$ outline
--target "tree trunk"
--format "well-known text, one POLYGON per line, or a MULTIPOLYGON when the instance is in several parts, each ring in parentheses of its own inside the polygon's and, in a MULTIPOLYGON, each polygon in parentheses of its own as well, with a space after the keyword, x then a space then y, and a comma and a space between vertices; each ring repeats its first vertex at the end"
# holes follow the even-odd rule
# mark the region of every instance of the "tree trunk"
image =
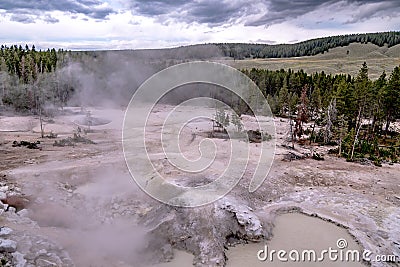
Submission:
POLYGON ((314 138, 315 141, 314 135, 315 127, 315 120, 314 120, 311 134, 310 139, 310 146, 312 143, 314 138))
POLYGON ((4 105, 3 100, 5 96, 5 89, 4 80, 2 83, 2 96, 0 100, 1 105, 3 106, 4 105))
POLYGON ((42 111, 40 107, 39 110, 39 117, 41 132, 41 138, 44 138, 44 128, 42 116, 42 111))
MULTIPOLYGON (((325 129, 324 142, 326 144, 330 141, 331 127, 332 127, 331 114, 330 109, 331 103, 328 107, 327 122, 325 129)), ((332 101, 331 102, 332 104, 332 101)))
POLYGON ((374 140, 375 135, 376 121, 377 119, 375 115, 374 115, 372 119, 372 123, 369 129, 368 140, 371 141, 369 140, 374 140))
POLYGON ((358 137, 361 127, 362 123, 361 116, 362 110, 362 106, 360 106, 358 117, 357 122, 358 120, 358 126, 356 123, 356 134, 353 142, 351 154, 351 160, 353 160, 354 156, 354 152, 356 143, 358 139, 358 137))
POLYGON ((385 132, 385 136, 386 138, 390 125, 390 113, 389 111, 386 117, 386 121, 385 132))
POLYGON ((291 113, 290 104, 289 106, 289 115, 290 131, 290 136, 292 145, 292 149, 294 149, 294 142, 293 129, 292 120, 291 113))

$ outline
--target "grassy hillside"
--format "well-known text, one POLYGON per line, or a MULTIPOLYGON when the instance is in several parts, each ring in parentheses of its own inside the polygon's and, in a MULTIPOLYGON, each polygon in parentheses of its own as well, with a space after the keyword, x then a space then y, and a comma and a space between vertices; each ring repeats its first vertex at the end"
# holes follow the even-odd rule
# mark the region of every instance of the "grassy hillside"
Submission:
POLYGON ((292 44, 279 44, 275 45, 261 44, 229 43, 216 44, 221 50, 224 56, 236 59, 263 58, 285 58, 309 56, 317 55, 326 52, 330 49, 346 46, 353 43, 360 43, 364 44, 371 43, 381 47, 386 46, 391 47, 400 44, 400 32, 379 32, 375 33, 356 34, 332 36, 318 38, 292 44))
POLYGON ((336 74, 342 73, 356 75, 364 61, 368 63, 370 78, 374 79, 378 78, 382 71, 391 72, 393 68, 400 65, 400 44, 389 48, 386 46, 380 47, 373 44, 368 44, 352 43, 351 45, 331 49, 327 52, 313 56, 293 58, 261 59, 253 59, 237 60, 229 59, 219 61, 239 69, 246 69, 257 68, 274 70, 285 69, 290 69, 296 70, 303 69, 306 73, 311 73, 323 71, 327 73, 336 74))

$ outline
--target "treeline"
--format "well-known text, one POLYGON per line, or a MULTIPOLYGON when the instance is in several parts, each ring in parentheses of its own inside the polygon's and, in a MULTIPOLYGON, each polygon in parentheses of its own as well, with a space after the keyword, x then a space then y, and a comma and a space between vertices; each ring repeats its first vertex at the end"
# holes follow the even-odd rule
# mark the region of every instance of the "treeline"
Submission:
POLYGON ((259 69, 243 70, 260 88, 270 104, 273 113, 279 116, 289 117, 293 122, 290 140, 298 140, 322 144, 335 144, 340 145, 336 153, 351 160, 368 157, 378 163, 382 159, 396 161, 400 154, 400 134, 394 124, 400 117, 400 67, 396 67, 391 74, 382 73, 379 79, 373 81, 368 78, 368 64, 364 63, 356 77, 348 75, 328 75, 323 72, 319 73, 308 74, 301 70, 296 72, 289 70, 272 71, 259 69))
POLYGON ((293 44, 281 44, 277 45, 259 44, 222 43, 216 45, 222 50, 223 56, 230 57, 237 59, 252 58, 283 58, 292 57, 311 56, 326 52, 330 49, 333 48, 346 46, 352 43, 371 43, 381 47, 386 44, 389 48, 400 43, 400 32, 383 32, 379 33, 372 33, 360 34, 342 35, 309 40, 293 44))
POLYGON ((10 75, 15 75, 24 82, 33 81, 37 79, 39 73, 50 72, 55 71, 57 64, 57 53, 55 49, 49 49, 46 51, 36 51, 34 44, 30 49, 27 44, 24 49, 21 45, 18 46, 16 45, 9 47, 2 45, 0 51, 1 71, 7 70, 10 75))
POLYGON ((24 111, 36 113, 41 112, 44 104, 52 103, 61 106, 66 103, 69 97, 73 92, 73 88, 70 81, 60 78, 58 70, 63 66, 68 64, 68 52, 61 49, 57 51, 54 49, 41 50, 37 51, 34 45, 30 48, 27 44, 25 47, 14 45, 9 47, 2 45, 0 51, 0 105, 11 107, 18 111, 24 112, 24 111))
POLYGON ((0 52, 0 109, 12 109, 20 112, 37 114, 45 112, 49 113, 68 104, 85 105, 99 104, 99 101, 113 101, 118 105, 125 105, 138 86, 156 72, 182 61, 169 60, 164 57, 150 58, 151 51, 134 51, 130 50, 120 51, 67 51, 59 49, 38 50, 34 47, 13 45, 9 47, 2 45, 0 52))

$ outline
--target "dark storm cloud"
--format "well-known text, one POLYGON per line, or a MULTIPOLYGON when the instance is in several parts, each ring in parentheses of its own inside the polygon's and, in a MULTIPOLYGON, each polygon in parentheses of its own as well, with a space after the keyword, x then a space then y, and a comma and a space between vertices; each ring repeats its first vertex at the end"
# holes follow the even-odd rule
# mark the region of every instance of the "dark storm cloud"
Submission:
POLYGON ((31 16, 32 15, 20 14, 15 14, 11 16, 10 20, 13 21, 22 23, 27 24, 36 22, 35 21, 35 17, 31 16))
POLYGON ((52 23, 50 24, 58 23, 59 21, 58 19, 53 17, 49 15, 45 15, 47 16, 44 16, 43 20, 47 23, 52 23))
MULTIPOLYGON (((339 4, 343 9, 351 8, 355 11, 346 23, 354 23, 378 16, 396 16, 400 11, 400 0, 381 1, 377 0, 343 0, 339 1, 333 0, 253 0, 161 0, 128 0, 127 3, 134 14, 156 18, 161 22, 179 21, 186 23, 191 23, 195 22, 212 26, 233 24, 241 22, 248 26, 270 25, 297 18, 309 13, 317 9, 325 11, 327 15, 334 16, 332 5, 339 4)), ((107 19, 108 15, 116 12, 111 7, 100 6, 106 0, 0 0, 0 9, 4 10, 10 15, 12 20, 24 23, 31 23, 38 19, 51 23, 57 23, 57 18, 43 17, 45 12, 54 11, 66 12, 74 16, 82 14, 88 18, 92 18, 100 20, 107 19)))
POLYGON ((173 1, 161 0, 131 0, 131 7, 135 14, 154 17, 155 16, 163 20, 169 20, 173 19, 184 22, 189 23, 195 22, 213 25, 220 25, 230 23, 239 19, 248 13, 250 5, 249 5, 247 0, 222 0, 218 1, 212 0, 177 0, 173 1))
POLYGON ((234 1, 226 2, 209 0, 211 1, 204 1, 194 4, 193 2, 187 11, 187 22, 194 22, 210 24, 214 25, 218 25, 231 22, 236 20, 246 15, 248 7, 247 5, 244 5, 244 1, 234 1))
POLYGON ((330 6, 336 3, 341 3, 344 8, 354 8, 353 4, 357 7, 354 11, 353 18, 347 22, 350 23, 354 23, 377 16, 387 15, 392 16, 394 15, 393 9, 400 10, 400 1, 396 0, 381 1, 377 0, 345 0, 341 1, 327 0, 302 0, 298 1, 284 0, 269 0, 271 1, 266 1, 268 10, 262 17, 256 20, 247 22, 246 25, 254 26, 267 25, 278 23, 304 15, 318 8, 325 9, 327 14, 331 14, 330 6), (368 4, 375 4, 373 5, 368 6, 368 4))
POLYGON ((178 9, 182 9, 186 7, 186 4, 190 2, 191 1, 181 0, 174 0, 170 1, 166 0, 138 0, 136 1, 130 1, 131 3, 131 8, 132 8, 140 14, 143 15, 154 16, 168 14, 178 9))
POLYGON ((385 16, 393 17, 397 17, 400 12, 400 1, 368 1, 366 2, 374 3, 374 5, 366 6, 363 7, 358 10, 347 23, 354 23, 360 21, 364 21, 372 17, 387 17, 385 16))
POLYGON ((210 0, 130 0, 130 6, 135 14, 153 17, 156 17, 162 21, 172 20, 171 19, 188 23, 194 22, 212 25, 221 25, 239 21, 243 21, 245 25, 252 26, 269 25, 297 18, 318 9, 326 10, 327 15, 332 15, 330 7, 334 4, 339 3, 345 8, 355 8, 353 17, 348 23, 353 23, 377 16, 395 16, 398 12, 400 8, 400 1, 396 0, 378 1, 380 0, 344 0, 340 1, 332 0, 255 0, 251 1, 241 0, 222 0, 218 1, 210 0))
POLYGON ((251 26, 270 25, 276 23, 280 23, 284 21, 296 18, 300 16, 308 13, 324 5, 328 5, 336 1, 328 0, 329 1, 320 0, 301 0, 297 1, 285 0, 271 0, 269 1, 265 1, 267 9, 267 12, 263 14, 259 14, 262 16, 254 20, 247 21, 246 25, 251 26))
MULTIPOLYGON (((73 14, 82 14, 95 19, 106 19, 108 15, 109 15, 115 12, 112 9, 107 7, 101 7, 102 2, 98 0, 0 0, 0 9, 6 10, 7 13, 12 15, 13 20, 23 22, 25 14, 25 19, 31 15, 48 11, 56 11, 67 12, 73 14)), ((52 23, 56 22, 56 19, 45 18, 44 20, 52 23)), ((29 23, 27 19, 25 23, 29 23)))

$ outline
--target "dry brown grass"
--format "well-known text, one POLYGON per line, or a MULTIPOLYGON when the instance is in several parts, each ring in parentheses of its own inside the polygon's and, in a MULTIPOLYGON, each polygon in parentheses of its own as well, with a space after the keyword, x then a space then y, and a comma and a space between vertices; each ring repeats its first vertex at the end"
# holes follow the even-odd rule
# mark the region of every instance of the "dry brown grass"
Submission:
POLYGON ((386 47, 381 47, 371 44, 362 44, 354 43, 344 47, 340 47, 332 49, 328 52, 314 56, 310 56, 294 58, 261 59, 231 60, 223 60, 222 62, 238 69, 245 69, 258 68, 274 70, 285 69, 299 70, 302 69, 308 73, 312 73, 324 71, 325 73, 336 74, 342 73, 356 75, 364 62, 367 62, 369 69, 370 79, 376 79, 385 71, 389 74, 392 72, 393 68, 400 65, 400 44, 390 48, 386 47))

